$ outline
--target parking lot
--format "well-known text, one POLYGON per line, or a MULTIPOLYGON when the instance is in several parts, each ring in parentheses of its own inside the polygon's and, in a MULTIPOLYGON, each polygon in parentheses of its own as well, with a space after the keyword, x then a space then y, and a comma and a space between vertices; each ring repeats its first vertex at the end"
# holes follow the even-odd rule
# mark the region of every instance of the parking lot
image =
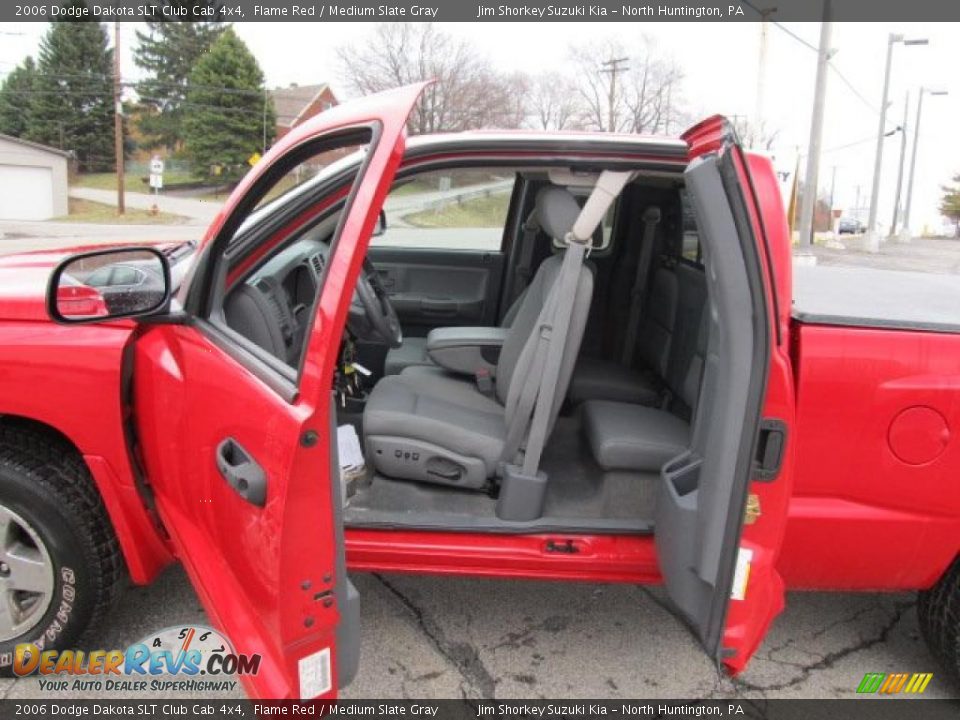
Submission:
MULTIPOLYGON (((926 697, 959 697, 960 689, 945 683, 919 634, 914 595, 794 593, 747 671, 738 679, 728 679, 710 662, 690 633, 672 613, 661 589, 629 586, 367 575, 354 577, 362 598, 362 658, 359 676, 342 694, 354 698, 503 698, 556 697, 603 698, 691 697, 760 699, 789 697, 850 698, 865 672, 935 672, 926 697)), ((111 621, 86 643, 85 648, 121 648, 166 626, 205 622, 202 610, 181 568, 170 568, 152 587, 128 589, 111 621)), ((889 245, 878 255, 867 255, 851 245, 846 251, 816 249, 819 264, 960 274, 960 241, 920 239, 909 246, 889 245)), ((12 231, 0 239, 0 254, 26 249, 61 246, 96 238, 96 230, 83 229, 84 236, 53 228, 48 236, 12 231)), ((1 695, 10 698, 39 697, 37 679, 0 680, 1 695)), ((193 227, 153 228, 158 233, 189 235, 193 227)), ((62 697, 77 697, 83 694, 65 691, 62 697)), ((239 685, 227 696, 241 695, 239 685)))
MULTIPOLYGON (((660 589, 631 586, 363 575, 355 576, 362 600, 362 645, 360 674, 342 696, 350 698, 733 698, 756 699, 794 697, 850 698, 865 672, 934 671, 926 697, 954 697, 958 691, 942 682, 919 634, 913 595, 796 593, 789 595, 787 608, 745 674, 733 681, 719 673, 684 626, 671 614, 660 589)), ((172 568, 150 587, 129 589, 111 623, 86 647, 121 648, 163 627, 205 621, 200 606, 181 568, 172 568)), ((36 679, 1 681, 5 698, 27 698, 41 695, 36 679)), ((42 693, 43 697, 83 697, 82 692, 42 693)), ((240 686, 223 697, 240 696, 240 686)))

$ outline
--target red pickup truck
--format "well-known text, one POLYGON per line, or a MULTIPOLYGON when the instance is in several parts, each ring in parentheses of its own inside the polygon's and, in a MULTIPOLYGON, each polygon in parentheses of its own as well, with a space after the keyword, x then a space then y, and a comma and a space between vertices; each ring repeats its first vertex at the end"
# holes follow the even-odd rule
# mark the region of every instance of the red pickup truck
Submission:
POLYGON ((793 310, 791 245, 775 174, 769 160, 743 151, 725 120, 711 117, 677 138, 514 132, 405 137, 406 118, 427 86, 410 86, 335 107, 286 134, 243 179, 199 245, 132 246, 21 254, 0 261, 0 665, 8 669, 18 643, 66 649, 106 616, 125 578, 144 585, 173 560, 182 561, 211 619, 240 652, 261 655, 259 670, 243 678, 252 697, 334 697, 358 664, 358 600, 348 570, 661 584, 707 653, 735 673, 746 666, 792 589, 920 591, 920 625, 933 652, 953 675, 960 673, 960 443, 960 327, 798 313, 793 310))

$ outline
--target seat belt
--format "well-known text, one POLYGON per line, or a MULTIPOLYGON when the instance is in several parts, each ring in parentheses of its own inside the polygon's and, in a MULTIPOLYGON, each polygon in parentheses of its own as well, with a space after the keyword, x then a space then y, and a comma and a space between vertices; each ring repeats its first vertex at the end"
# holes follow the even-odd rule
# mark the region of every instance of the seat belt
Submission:
MULTIPOLYGON (((512 463, 526 435, 527 440, 522 469, 523 475, 536 476, 548 433, 564 352, 568 339, 570 323, 582 266, 595 230, 623 188, 635 175, 631 172, 603 171, 572 228, 564 239, 567 247, 558 275, 537 320, 537 343, 527 343, 518 360, 518 368, 526 364, 521 391, 507 397, 507 412, 511 419, 501 459, 504 463, 512 463)), ((516 371, 513 382, 518 380, 516 371)))
POLYGON ((510 307, 520 297, 528 285, 532 274, 532 265, 537 233, 539 229, 535 211, 530 213, 522 228, 520 247, 519 261, 516 267, 513 286, 511 290, 511 296, 510 307))
POLYGON ((630 307, 621 359, 621 364, 628 367, 632 365, 636 348, 639 330, 639 325, 650 279, 650 270, 652 264, 656 225, 660 222, 661 212, 658 207, 652 206, 646 209, 643 216, 644 228, 641 251, 638 260, 635 278, 631 293, 631 303, 630 307))

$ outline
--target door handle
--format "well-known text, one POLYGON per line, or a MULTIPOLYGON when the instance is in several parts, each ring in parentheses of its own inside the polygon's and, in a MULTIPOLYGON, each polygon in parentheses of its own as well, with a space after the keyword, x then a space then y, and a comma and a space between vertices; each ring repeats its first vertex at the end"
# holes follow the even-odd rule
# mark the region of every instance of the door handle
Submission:
POLYGON ((758 481, 768 482, 774 480, 778 475, 784 459, 787 436, 787 426, 782 420, 769 418, 763 418, 760 424, 757 443, 757 452, 753 465, 753 478, 758 481))
POLYGON ((267 478, 265 471, 239 443, 232 438, 227 438, 219 443, 216 449, 216 464, 221 475, 232 488, 245 500, 257 506, 261 507, 265 506, 267 478))

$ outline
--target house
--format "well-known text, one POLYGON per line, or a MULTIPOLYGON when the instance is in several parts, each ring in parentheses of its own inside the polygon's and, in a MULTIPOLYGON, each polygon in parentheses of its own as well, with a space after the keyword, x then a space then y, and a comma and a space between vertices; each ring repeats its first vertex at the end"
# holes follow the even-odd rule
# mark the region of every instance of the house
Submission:
POLYGON ((301 86, 294 83, 285 88, 277 88, 270 91, 272 97, 277 118, 277 126, 276 139, 280 139, 293 128, 310 118, 337 104, 338 101, 328 84, 301 86))
POLYGON ((43 220, 68 215, 68 163, 71 157, 70 153, 51 147, 0 134, 0 220, 43 220))

